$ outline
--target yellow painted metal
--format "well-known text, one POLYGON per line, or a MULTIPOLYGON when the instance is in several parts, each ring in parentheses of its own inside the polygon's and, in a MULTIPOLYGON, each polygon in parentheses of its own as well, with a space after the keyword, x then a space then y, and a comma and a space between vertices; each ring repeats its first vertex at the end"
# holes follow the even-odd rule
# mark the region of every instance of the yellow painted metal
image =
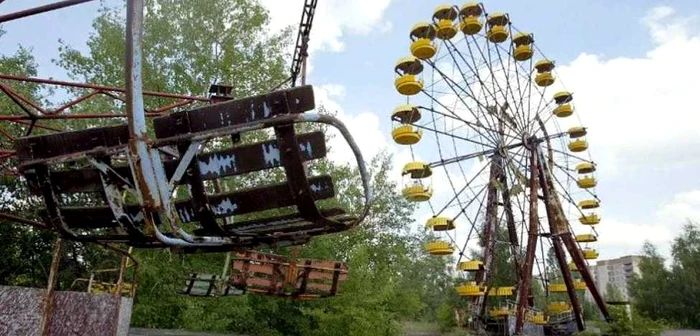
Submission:
POLYGON ((395 70, 401 74, 406 75, 415 75, 420 74, 423 70, 423 66, 419 59, 414 56, 407 56, 400 58, 397 62, 395 66, 395 70))
POLYGON ((453 20, 444 19, 437 22, 436 27, 436 37, 439 39, 448 40, 454 37, 457 33, 457 28, 453 20))
POLYGON ((509 20, 507 14, 503 13, 495 12, 497 13, 492 13, 488 15, 487 23, 491 26, 504 26, 508 24, 509 20))
POLYGON ((483 267, 483 262, 479 260, 474 260, 470 261, 460 262, 458 265, 458 269, 462 271, 470 272, 474 272, 482 270, 484 266, 483 267))
POLYGON ((409 162, 404 166, 402 171, 402 175, 410 175, 411 178, 416 179, 420 179, 430 177, 432 174, 432 170, 428 164, 424 162, 409 162))
POLYGON ((591 260, 597 259, 599 257, 599 253, 594 249, 590 248, 585 248, 581 250, 581 251, 583 255, 584 259, 591 260))
POLYGON ((588 148, 588 144, 586 140, 582 139, 578 139, 573 141, 569 142, 568 147, 570 151, 575 152, 580 152, 584 151, 588 148))
POLYGON ((586 189, 592 188, 596 186, 597 185, 597 181, 594 177, 590 176, 587 176, 580 178, 577 180, 577 184, 579 188, 586 189))
POLYGON ((549 292, 555 293, 566 292, 567 290, 566 285, 563 283, 551 283, 553 284, 549 284, 548 287, 549 292))
POLYGON ((507 27, 499 25, 495 25, 490 27, 487 33, 487 36, 488 40, 494 43, 501 43, 507 40, 508 36, 508 32, 507 27))
POLYGON ((456 19, 458 15, 457 9, 453 6, 448 4, 444 4, 436 7, 433 13, 433 19, 437 21, 442 20, 450 20, 452 21, 456 19))
POLYGON ((570 262, 568 265, 569 270, 573 272, 578 272, 578 269, 575 263, 574 262, 570 262))
POLYGON ((541 87, 545 87, 549 86, 553 84, 555 80, 554 76, 549 72, 546 72, 542 73, 538 73, 535 77, 535 81, 537 85, 541 87))
POLYGON ((479 17, 473 16, 465 17, 460 23, 460 29, 464 34, 469 35, 473 35, 478 33, 483 29, 483 24, 479 17))
POLYGON ((409 201, 416 202, 423 202, 427 201, 431 198, 433 193, 432 188, 427 188, 422 185, 419 184, 415 185, 406 186, 402 191, 402 196, 409 201))
POLYGON ((425 247, 427 253, 438 256, 450 255, 454 253, 455 249, 449 242, 437 240, 433 241, 427 243, 425 247))
POLYGON ((501 306, 499 307, 495 307, 489 310, 489 315, 493 318, 504 318, 506 317, 514 314, 514 312, 512 308, 508 306, 501 306))
POLYGON ((392 112, 392 118, 397 119, 404 124, 411 124, 416 122, 421 119, 421 113, 419 109, 414 106, 407 104, 403 104, 396 107, 392 112))
POLYGON ((556 104, 563 104, 571 102, 573 99, 573 97, 571 93, 566 91, 559 91, 561 92, 557 92, 554 96, 554 100, 556 104))
POLYGON ((415 39, 424 38, 431 40, 435 39, 436 33, 434 24, 424 21, 421 22, 417 23, 411 28, 410 34, 411 38, 415 39))
POLYGON ((413 145, 417 143, 421 140, 422 136, 422 131, 418 129, 411 125, 404 125, 397 127, 392 130, 392 137, 394 141, 398 144, 403 145, 413 145))
POLYGON ((575 170, 580 174, 588 174, 596 171, 596 166, 594 163, 590 162, 581 162, 575 166, 575 170))
POLYGON ((468 2, 461 6, 459 11, 461 15, 466 17, 473 16, 480 16, 484 13, 481 7, 478 3, 474 2, 468 2))
POLYGON ((574 282, 574 286, 575 290, 586 290, 587 288, 586 284, 584 281, 580 280, 575 280, 574 282))
POLYGON ((580 243, 588 243, 595 242, 597 241, 597 237, 595 235, 591 234, 580 234, 575 236, 576 241, 580 243))
POLYGON ((516 46, 527 45, 528 45, 534 42, 532 35, 532 34, 521 32, 519 32, 513 36, 512 41, 516 46))
POLYGON ((591 209, 598 208, 600 204, 598 203, 600 202, 594 199, 589 199, 587 200, 583 200, 578 203, 578 204, 581 209, 591 209))
POLYGON ((580 223, 584 225, 596 225, 600 223, 601 218, 596 213, 592 213, 590 214, 584 215, 579 218, 580 223))
POLYGON ((489 292, 489 296, 510 296, 514 295, 514 287, 496 287, 494 288, 490 288, 489 292))
MULTIPOLYGON (((567 130, 567 132, 570 138, 579 138, 584 136, 587 135, 587 130, 585 127, 579 126, 575 126, 577 127, 572 127, 567 130)), ((567 106, 568 104, 564 105, 561 106, 567 106)))
POLYGON ((435 55, 437 51, 436 47, 430 39, 426 38, 419 38, 412 42, 410 48, 411 54, 415 57, 419 59, 424 60, 429 59, 435 55))
POLYGON ((533 50, 531 45, 520 45, 515 48, 514 53, 514 59, 517 61, 525 61, 530 59, 533 55, 533 50))
POLYGON ((570 104, 561 104, 563 105, 559 105, 553 109, 553 114, 558 117, 560 118, 564 118, 572 115, 573 113, 573 106, 570 104))
POLYGON ((570 304, 571 303, 561 301, 559 302, 552 302, 547 306, 547 310, 551 313, 560 313, 570 311, 572 308, 570 304))
POLYGON ((456 287, 457 292, 461 296, 483 296, 485 292, 483 288, 475 283, 476 282, 470 282, 466 283, 456 287))
POLYGON ((537 325, 545 325, 548 323, 548 319, 545 315, 544 313, 538 312, 533 312, 526 315, 526 321, 537 325))
POLYGON ((426 224, 426 228, 429 228, 435 231, 447 231, 455 229, 455 225, 454 221, 450 218, 444 217, 434 217, 427 220, 426 224))
POLYGON ((395 86, 398 92, 401 94, 409 96, 414 95, 418 93, 422 90, 423 86, 423 82, 414 75, 402 75, 395 80, 395 86))
POLYGON ((546 59, 544 59, 536 62, 534 68, 540 73, 551 72, 555 67, 555 66, 554 62, 546 59))

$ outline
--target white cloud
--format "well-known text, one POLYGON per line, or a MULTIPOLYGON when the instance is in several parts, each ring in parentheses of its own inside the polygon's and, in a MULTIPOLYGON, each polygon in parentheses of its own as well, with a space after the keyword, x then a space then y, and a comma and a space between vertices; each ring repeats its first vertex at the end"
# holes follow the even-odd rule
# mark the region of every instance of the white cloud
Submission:
MULTIPOLYGON (((700 65, 695 58, 700 52, 700 34, 696 19, 679 17, 672 8, 659 7, 652 10, 642 21, 649 31, 654 47, 642 57, 620 57, 607 59, 600 55, 583 53, 569 64, 559 67, 558 72, 570 91, 574 91, 574 101, 586 127, 590 127, 588 139, 597 162, 616 167, 615 171, 620 172, 654 164, 661 169, 700 164, 700 137, 697 132, 700 116, 690 102, 700 89, 700 76, 689 74, 700 74, 700 65)), ((569 125, 578 123, 577 118, 568 118, 569 125)))
POLYGON ((670 255, 670 246, 674 238, 678 236, 687 221, 700 219, 700 189, 677 193, 671 201, 660 206, 648 219, 646 223, 636 223, 613 218, 603 218, 600 225, 595 228, 600 235, 598 245, 604 250, 600 258, 607 259, 627 254, 640 254, 642 242, 648 241, 656 245, 664 255, 670 255))
MULTIPOLYGON (((340 119, 348 129, 362 152, 365 161, 368 161, 383 149, 389 148, 388 140, 386 131, 381 129, 378 115, 369 111, 362 111, 358 113, 346 113, 342 107, 341 103, 345 95, 345 87, 338 84, 326 84, 314 87, 314 92, 317 106, 322 106, 330 112, 336 113, 336 117, 340 119)), ((332 149, 328 157, 333 161, 345 163, 349 163, 354 165, 356 161, 352 151, 339 132, 332 128, 330 131, 334 136, 330 143, 332 149)))
MULTIPOLYGON (((386 33, 392 29, 392 23, 384 20, 383 15, 392 0, 358 0, 352 1, 338 0, 319 1, 315 14, 309 45, 310 54, 318 50, 337 52, 344 51, 345 45, 342 40, 346 34, 366 35, 374 32, 386 33)), ((295 27, 299 24, 302 11, 303 1, 261 0, 262 4, 269 10, 272 18, 271 30, 275 31, 291 25, 295 27)))

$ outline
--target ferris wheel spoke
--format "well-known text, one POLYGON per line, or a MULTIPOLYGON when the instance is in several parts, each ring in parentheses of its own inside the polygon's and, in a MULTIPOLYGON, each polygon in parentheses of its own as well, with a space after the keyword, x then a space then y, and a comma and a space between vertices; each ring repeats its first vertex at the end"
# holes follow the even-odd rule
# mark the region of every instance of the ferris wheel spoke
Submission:
MULTIPOLYGON (((483 124, 477 123, 472 122, 458 117, 454 115, 447 114, 432 108, 423 106, 416 106, 416 108, 427 111, 438 115, 442 118, 447 118, 464 123, 465 125, 461 125, 451 130, 456 130, 464 126, 468 126, 473 129, 475 128, 479 128, 498 134, 502 136, 509 137, 510 139, 519 140, 520 138, 514 136, 506 133, 499 133, 497 130, 485 127, 483 124)), ((436 124, 432 121, 424 124, 419 124, 422 126, 427 127, 427 125, 431 125, 436 124)))
POLYGON ((461 140, 475 144, 491 148, 493 147, 489 144, 486 144, 475 140, 460 136, 452 134, 448 132, 436 129, 437 128, 431 128, 420 125, 413 124, 415 125, 412 125, 420 129, 440 134, 453 138, 461 140))
MULTIPOLYGON (((462 96, 455 88, 455 86, 459 88, 462 93, 473 100, 476 103, 477 107, 486 108, 478 99, 468 92, 457 83, 448 76, 443 71, 438 68, 436 64, 430 61, 426 62, 433 68, 434 72, 438 73, 447 82, 451 82, 452 85, 448 85, 454 95, 462 102, 467 110, 471 113, 475 120, 481 120, 478 116, 474 114, 468 103, 464 100, 462 96)), ((434 101, 438 103, 449 111, 449 109, 439 102, 439 100, 431 95, 430 98, 434 101)), ((489 128, 493 129, 493 126, 489 124, 489 128)), ((488 124, 488 119, 486 119, 486 120, 488 124)))
MULTIPOLYGON (((464 122, 467 125, 475 132, 479 134, 482 138, 487 139, 491 139, 495 141, 495 140, 492 135, 491 137, 485 135, 480 131, 478 127, 473 126, 473 124, 467 122, 458 116, 453 112, 452 112, 453 116, 457 119, 464 122)), ((451 111, 447 106, 432 95, 427 93, 426 91, 422 91, 432 100, 433 103, 437 104, 443 108, 447 111, 451 111)), ((484 145, 487 147, 495 147, 492 145, 484 145)), ((476 119, 477 121, 480 119, 476 119)))
MULTIPOLYGON (((469 188, 471 184, 487 166, 486 164, 479 173, 475 174, 475 176, 469 181, 458 191, 456 189, 450 178, 448 177, 449 182, 453 190, 454 195, 436 215, 437 216, 441 214, 444 211, 455 201, 459 203, 461 208, 465 208, 470 206, 475 198, 474 198, 468 203, 467 203, 466 207, 462 206, 459 197, 463 192, 469 188)), ((485 184, 474 197, 478 197, 486 188, 487 184, 485 184)))
MULTIPOLYGON (((455 221, 459 216, 463 216, 470 224, 470 230, 468 235, 462 247, 459 251, 458 264, 461 260, 463 256, 468 244, 471 239, 472 234, 476 233, 476 234, 479 239, 483 240, 482 235, 478 232, 476 224, 484 208, 486 197, 480 197, 481 200, 477 209, 476 214, 473 219, 466 214, 466 208, 462 208, 460 212, 454 217, 455 221)), ((479 198, 477 194, 473 194, 472 201, 479 198)), ((486 187, 489 184, 485 184, 486 187)), ((486 191, 486 188, 482 189, 486 191)))
MULTIPOLYGON (((470 69, 473 73, 475 78, 481 83, 483 82, 479 77, 478 68, 471 69, 468 64, 466 60, 456 47, 451 41, 443 41, 444 45, 453 61, 454 64, 460 74, 463 78, 466 84, 468 82, 467 77, 465 73, 459 65, 458 61, 454 55, 454 53, 458 54, 460 57, 470 69)), ((470 97, 476 102, 479 109, 482 114, 486 116, 482 108, 486 108, 488 111, 488 107, 483 105, 477 98, 472 89, 470 85, 466 85, 470 92, 470 97)), ((495 126, 489 122, 490 118, 484 118, 491 128, 495 126)), ((493 96, 494 102, 498 100, 493 96)), ((477 118, 476 116, 473 117, 477 118)))
MULTIPOLYGON (((517 71, 518 67, 516 63, 514 67, 516 77, 514 80, 518 86, 518 95, 519 99, 516 99, 511 83, 510 78, 511 69, 510 68, 515 62, 507 62, 507 68, 504 64, 503 59, 501 53, 502 48, 498 45, 496 45, 495 48, 499 61, 501 67, 504 71, 505 80, 506 84, 506 89, 503 93, 507 102, 507 97, 505 97, 509 92, 511 97, 511 98, 515 104, 515 111, 513 114, 516 120, 520 121, 521 128, 524 131, 527 124, 524 118, 524 113, 520 113, 518 105, 522 105, 522 101, 523 99, 522 94, 520 91, 520 81, 521 79, 517 71)), ((512 59, 512 49, 513 47, 511 43, 510 50, 507 55, 512 59)), ((512 37, 512 30, 511 35, 512 37)))
MULTIPOLYGON (((504 90, 500 84, 492 66, 488 67, 492 80, 492 84, 493 92, 500 92, 505 103, 509 102, 508 101, 507 92, 510 86, 510 81, 508 81, 508 72, 503 65, 502 58, 498 55, 501 67, 499 68, 505 73, 502 75, 506 76, 506 89, 504 90)), ((493 64, 491 49, 492 43, 486 42, 486 56, 484 56, 483 50, 477 46, 477 50, 478 49, 483 58, 487 60, 488 64, 493 64)), ((494 45, 497 52, 498 50, 498 45, 494 45)))
MULTIPOLYGON (((449 40, 450 45, 468 68, 471 70, 481 85, 482 91, 485 98, 487 94, 490 95, 495 104, 498 100, 495 93, 495 87, 494 85, 495 79, 490 61, 485 58, 474 37, 472 36, 474 43, 479 50, 483 60, 492 75, 492 79, 491 83, 494 88, 494 91, 489 90, 487 83, 479 74, 479 68, 476 63, 474 55, 471 49, 471 44, 467 42, 467 46, 469 51, 473 67, 469 63, 462 53, 460 53, 454 44, 449 40)), ((508 125, 518 135, 517 124, 514 129, 511 123, 507 122, 496 113, 495 118, 501 123, 508 125)), ((489 107, 485 105, 485 111, 481 111, 487 121, 490 120, 489 115, 489 107)), ((453 57, 456 65, 459 62, 453 57)))

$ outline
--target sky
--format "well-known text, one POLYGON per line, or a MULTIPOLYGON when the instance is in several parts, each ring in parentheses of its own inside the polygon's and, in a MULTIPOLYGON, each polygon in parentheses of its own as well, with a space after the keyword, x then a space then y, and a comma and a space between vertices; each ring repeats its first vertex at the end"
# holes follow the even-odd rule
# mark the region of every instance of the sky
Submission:
MULTIPOLYGON (((670 244, 687 219, 700 219, 700 135, 697 131, 700 116, 692 99, 700 90, 700 7, 695 0, 656 1, 650 0, 620 1, 518 1, 488 0, 483 3, 489 12, 507 12, 517 29, 534 33, 535 45, 557 64, 557 76, 575 96, 577 121, 589 128, 590 155, 598 165, 596 193, 601 199, 603 221, 598 226, 600 259, 608 259, 639 252, 645 239, 657 245, 668 256, 670 244)), ((392 142, 390 115, 393 108, 404 100, 393 88, 394 64, 399 57, 408 55, 409 29, 416 22, 430 19, 433 9, 443 1, 381 0, 319 0, 310 43, 310 69, 308 82, 315 86, 317 104, 336 112, 354 133, 366 159, 385 149, 394 155, 397 179, 399 170, 411 157, 406 147, 399 147, 392 142)), ((52 64, 51 59, 57 56, 58 39, 83 50, 99 4, 90 3, 5 24, 6 35, 0 39, 0 53, 12 53, 19 43, 32 48, 39 64, 39 76, 67 79, 64 71, 52 64)), ((273 18, 269 29, 273 31, 298 23, 303 0, 262 0, 273 18)), ((0 14, 44 3, 36 0, 8 0, 0 4, 0 14)), ((350 161, 349 149, 336 145, 339 149, 331 158, 340 161, 350 161)), ((437 192, 448 193, 445 180, 436 177, 433 181, 437 192)), ((431 214, 424 206, 416 214, 419 223, 431 214)))

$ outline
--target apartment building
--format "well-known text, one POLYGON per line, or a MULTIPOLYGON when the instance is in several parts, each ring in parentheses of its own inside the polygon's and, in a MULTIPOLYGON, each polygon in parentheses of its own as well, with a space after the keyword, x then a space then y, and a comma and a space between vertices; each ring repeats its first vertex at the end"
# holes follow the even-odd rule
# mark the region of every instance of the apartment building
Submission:
POLYGON ((603 297, 605 297, 608 284, 611 284, 619 289, 625 300, 629 300, 629 293, 628 282, 632 275, 640 273, 639 264, 642 258, 642 256, 630 255, 614 259, 597 261, 596 266, 589 266, 592 272, 598 289, 600 290, 603 297))

